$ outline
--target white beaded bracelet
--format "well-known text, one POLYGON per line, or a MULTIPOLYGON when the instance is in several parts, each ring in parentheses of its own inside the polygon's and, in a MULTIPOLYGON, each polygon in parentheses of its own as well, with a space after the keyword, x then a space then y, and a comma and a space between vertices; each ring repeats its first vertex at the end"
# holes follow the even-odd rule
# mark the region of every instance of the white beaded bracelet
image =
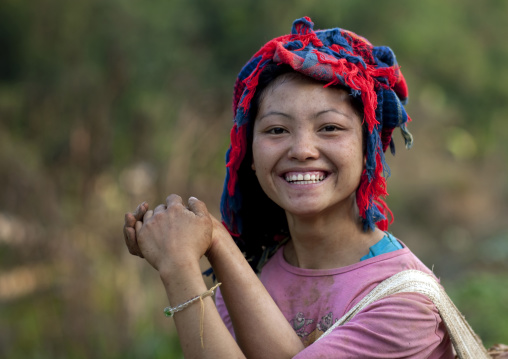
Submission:
POLYGON ((173 317, 175 313, 182 311, 190 305, 197 301, 209 296, 213 296, 214 294, 215 289, 219 287, 222 283, 218 283, 207 291, 200 295, 198 295, 187 301, 174 307, 166 307, 164 310, 165 315, 168 317, 173 317))

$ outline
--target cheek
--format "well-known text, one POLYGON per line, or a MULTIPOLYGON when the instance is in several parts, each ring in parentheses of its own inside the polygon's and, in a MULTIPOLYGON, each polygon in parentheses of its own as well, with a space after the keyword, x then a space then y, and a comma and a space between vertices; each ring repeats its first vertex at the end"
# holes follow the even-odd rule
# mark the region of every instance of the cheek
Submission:
POLYGON ((259 183, 265 192, 271 171, 273 167, 272 158, 272 153, 265 144, 258 140, 254 138, 252 148, 252 162, 251 167, 253 171, 254 171, 259 183))
POLYGON ((253 139, 252 146, 252 161, 251 166, 252 170, 256 171, 256 165, 258 162, 259 155, 258 152, 258 145, 255 139, 253 139))
POLYGON ((267 156, 266 147, 260 140, 260 139, 255 136, 254 137, 252 143, 252 161, 251 168, 255 171, 259 171, 263 169, 266 165, 265 160, 267 156))
POLYGON ((365 169, 366 163, 366 157, 365 153, 364 148, 363 136, 360 128, 357 134, 355 139, 352 144, 352 152, 353 150, 352 156, 361 168, 363 172, 364 167, 365 169))
POLYGON ((358 141, 349 141, 351 142, 341 144, 344 150, 341 155, 339 160, 340 166, 342 166, 343 175, 345 175, 349 178, 359 178, 363 172, 366 166, 366 158, 363 153, 361 144, 359 145, 358 141))

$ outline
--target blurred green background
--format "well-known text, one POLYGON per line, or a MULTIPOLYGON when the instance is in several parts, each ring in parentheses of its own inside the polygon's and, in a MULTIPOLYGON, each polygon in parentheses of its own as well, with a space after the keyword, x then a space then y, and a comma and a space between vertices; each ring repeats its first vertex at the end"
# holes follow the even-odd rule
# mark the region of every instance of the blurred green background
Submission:
POLYGON ((308 14, 319 28, 342 27, 367 37, 373 44, 393 47, 411 90, 408 112, 413 119, 414 149, 405 151, 400 134, 396 133, 397 157, 387 156, 393 175, 388 182, 390 195, 387 200, 397 219, 390 230, 405 242, 441 279, 451 296, 488 347, 496 342, 508 342, 508 85, 508 2, 500 0, 354 1, 184 0, 90 0, 84 1, 50 0, 23 1, 1 0, 0 13, 0 358, 182 358, 172 321, 162 316, 167 300, 157 273, 141 260, 127 254, 121 231, 124 214, 145 199, 153 205, 164 201, 166 195, 173 192, 202 199, 216 216, 224 173, 223 159, 230 129, 232 87, 238 70, 265 41, 289 32, 293 20, 308 14))

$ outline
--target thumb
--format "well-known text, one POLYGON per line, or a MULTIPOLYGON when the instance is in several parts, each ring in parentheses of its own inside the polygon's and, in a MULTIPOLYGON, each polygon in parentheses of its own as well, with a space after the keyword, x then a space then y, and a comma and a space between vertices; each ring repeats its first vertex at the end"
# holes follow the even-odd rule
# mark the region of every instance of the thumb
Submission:
POLYGON ((201 201, 194 197, 190 197, 188 201, 188 206, 191 211, 198 216, 208 216, 209 214, 206 206, 204 202, 201 201))

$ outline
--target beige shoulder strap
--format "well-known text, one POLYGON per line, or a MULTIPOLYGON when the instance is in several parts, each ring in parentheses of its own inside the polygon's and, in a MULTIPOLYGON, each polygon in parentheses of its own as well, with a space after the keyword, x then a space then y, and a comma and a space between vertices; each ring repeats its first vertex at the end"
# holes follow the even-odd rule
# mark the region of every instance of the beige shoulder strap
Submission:
POLYGON ((408 292, 414 292, 422 294, 428 297, 436 306, 448 330, 452 343, 457 354, 460 359, 475 359, 490 358, 490 357, 480 340, 453 303, 444 290, 434 277, 418 270, 406 270, 396 274, 382 282, 377 286, 355 306, 324 333, 318 340, 322 339, 333 331, 337 327, 346 323, 350 320, 359 312, 374 302, 387 296, 394 294, 408 292))

